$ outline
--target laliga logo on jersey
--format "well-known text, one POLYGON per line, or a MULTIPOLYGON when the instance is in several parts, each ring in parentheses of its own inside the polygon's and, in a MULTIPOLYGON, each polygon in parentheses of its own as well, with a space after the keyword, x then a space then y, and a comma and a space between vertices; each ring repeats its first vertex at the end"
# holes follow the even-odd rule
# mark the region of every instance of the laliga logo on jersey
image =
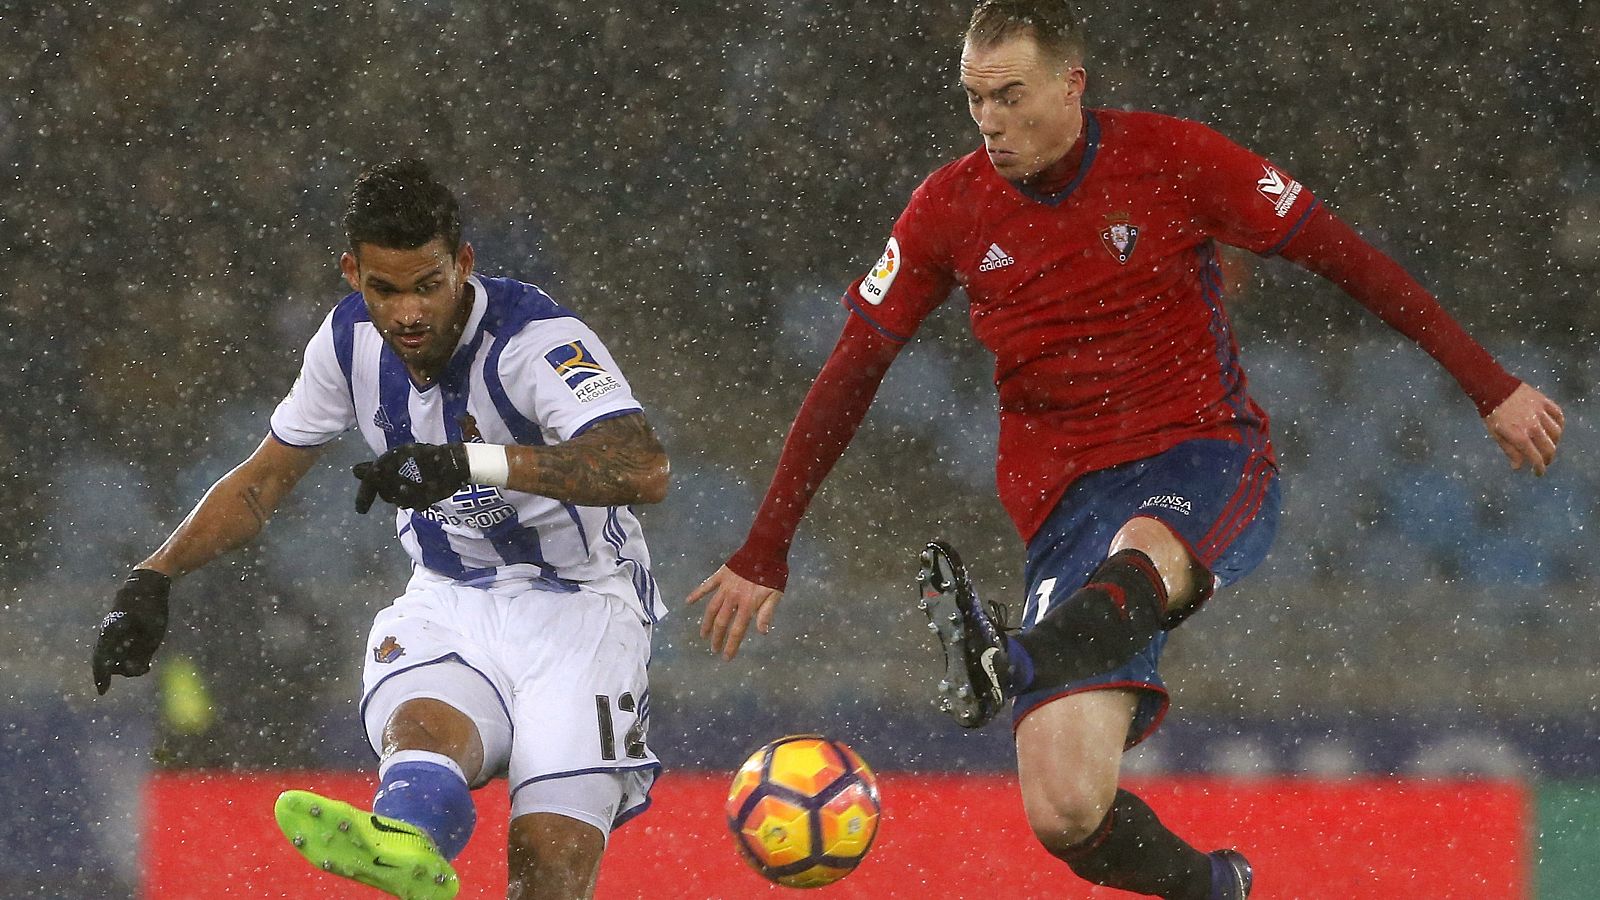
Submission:
POLYGON ((863 300, 874 306, 882 303, 899 270, 901 257, 900 250, 897 240, 891 236, 881 257, 861 283, 859 292, 863 300))
POLYGON ((1134 249, 1141 229, 1129 223, 1129 216, 1125 212, 1107 216, 1107 226, 1101 233, 1102 240, 1107 248, 1120 264, 1126 264, 1134 249))
POLYGON ((622 384, 593 357, 580 341, 574 341, 549 350, 544 357, 580 403, 588 403, 599 399, 621 388, 622 384))
POLYGON ((1298 182, 1292 179, 1285 180, 1283 175, 1270 166, 1264 166, 1265 175, 1257 181, 1257 189, 1268 201, 1274 204, 1276 215, 1281 218, 1287 215, 1303 189, 1298 182))

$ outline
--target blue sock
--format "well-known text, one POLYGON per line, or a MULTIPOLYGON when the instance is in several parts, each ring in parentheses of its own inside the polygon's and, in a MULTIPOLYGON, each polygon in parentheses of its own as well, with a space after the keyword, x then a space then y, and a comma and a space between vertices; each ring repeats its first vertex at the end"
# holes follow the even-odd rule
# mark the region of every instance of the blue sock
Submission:
POLYGON ((374 799, 373 812, 408 823, 427 833, 444 857, 452 860, 464 849, 476 824, 476 813, 465 778, 454 761, 442 755, 420 751, 402 751, 391 756, 381 769, 381 785, 374 799))
POLYGON ((1008 681, 1006 688, 1008 695, 1016 696, 1026 692, 1031 686, 1034 679, 1034 665, 1031 657, 1024 645, 1014 637, 1009 635, 1005 637, 1007 655, 1009 659, 1009 671, 1005 674, 1008 681))

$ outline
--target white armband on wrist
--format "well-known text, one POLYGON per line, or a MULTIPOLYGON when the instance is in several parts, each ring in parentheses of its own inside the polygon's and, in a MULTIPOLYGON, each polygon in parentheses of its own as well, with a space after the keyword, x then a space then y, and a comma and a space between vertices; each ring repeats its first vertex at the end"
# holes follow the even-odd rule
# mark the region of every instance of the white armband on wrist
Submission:
POLYGON ((465 447, 470 477, 473 483, 501 487, 507 486, 509 477, 509 465, 507 448, 503 445, 476 443, 465 443, 465 447))

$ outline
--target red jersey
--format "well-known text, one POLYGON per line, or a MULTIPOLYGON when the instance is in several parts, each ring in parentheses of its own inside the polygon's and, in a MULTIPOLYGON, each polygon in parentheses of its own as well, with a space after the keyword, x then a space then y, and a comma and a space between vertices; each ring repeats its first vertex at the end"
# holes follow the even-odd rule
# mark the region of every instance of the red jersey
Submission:
POLYGON ((1310 217, 1318 202, 1280 168, 1197 123, 1158 114, 1086 109, 1081 161, 1071 182, 1057 195, 1038 195, 1001 177, 981 149, 936 171, 913 193, 878 264, 845 294, 845 305, 885 336, 904 343, 958 283, 970 299, 970 323, 977 337, 994 355, 1000 417, 997 477, 999 496, 1025 541, 1032 536, 1072 481, 1082 474, 1153 455, 1187 439, 1216 438, 1244 442, 1271 456, 1266 414, 1251 400, 1222 296, 1216 241, 1268 255, 1282 249, 1310 217))

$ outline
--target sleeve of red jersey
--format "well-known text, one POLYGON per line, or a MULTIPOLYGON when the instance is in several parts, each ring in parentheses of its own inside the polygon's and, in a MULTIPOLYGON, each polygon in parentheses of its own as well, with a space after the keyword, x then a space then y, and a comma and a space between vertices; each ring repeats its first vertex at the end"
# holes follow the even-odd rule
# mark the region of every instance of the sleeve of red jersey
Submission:
POLYGON ((851 313, 838 342, 801 405, 784 444, 774 476, 743 545, 727 561, 728 568, 744 579, 779 590, 786 587, 788 550, 811 499, 855 435, 890 364, 930 312, 947 297, 955 281, 945 248, 943 207, 935 198, 929 180, 917 189, 895 225, 885 251, 873 268, 849 287, 841 301, 851 313))
POLYGON ((854 436, 867 411, 886 372, 903 345, 885 337, 860 317, 850 316, 837 343, 801 405, 785 441, 775 473, 743 545, 727 560, 727 567, 742 578, 782 591, 786 586, 788 552, 800 522, 813 497, 854 436))
POLYGON ((1183 133, 1176 143, 1183 160, 1181 167, 1192 210, 1203 232, 1224 243, 1268 256, 1279 252, 1309 220, 1319 203, 1309 190, 1286 171, 1202 124, 1184 121, 1179 126, 1183 133))
POLYGON ((1419 345, 1448 371, 1474 403, 1480 414, 1486 417, 1522 383, 1510 374, 1457 322, 1427 290, 1390 257, 1378 250, 1330 211, 1322 208, 1282 250, 1283 257, 1332 281, 1385 322, 1419 345))
POLYGON ((841 300, 852 315, 858 317, 883 337, 900 344, 908 342, 927 315, 947 297, 954 285, 954 276, 945 239, 950 203, 939 199, 932 178, 919 186, 896 223, 882 255, 874 266, 850 286, 841 300))

